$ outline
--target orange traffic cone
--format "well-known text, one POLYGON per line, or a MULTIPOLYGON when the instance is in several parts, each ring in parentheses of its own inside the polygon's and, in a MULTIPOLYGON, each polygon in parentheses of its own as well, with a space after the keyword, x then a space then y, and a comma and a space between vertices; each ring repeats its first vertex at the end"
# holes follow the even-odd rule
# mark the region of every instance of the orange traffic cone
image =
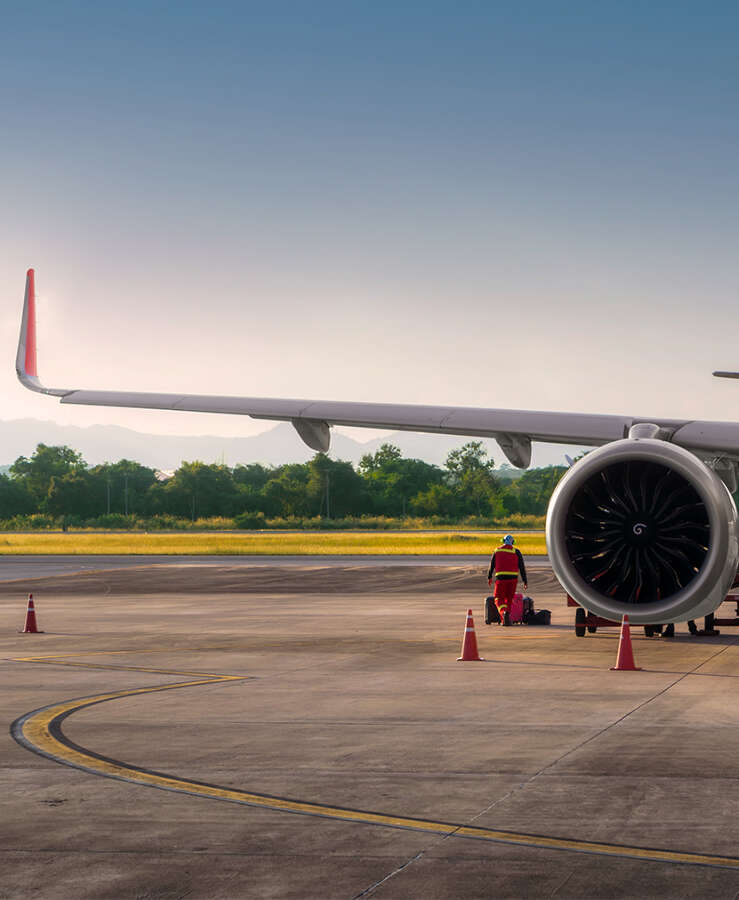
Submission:
POLYGON ((642 671, 641 667, 636 667, 632 648, 628 615, 623 615, 616 666, 610 668, 613 671, 642 671))
POLYGON ((456 661, 485 661, 479 656, 477 645, 472 610, 470 609, 467 614, 465 630, 462 648, 462 656, 456 661))
POLYGON ((34 605, 33 594, 28 594, 28 602, 25 623, 23 631, 19 633, 44 633, 38 629, 34 605))

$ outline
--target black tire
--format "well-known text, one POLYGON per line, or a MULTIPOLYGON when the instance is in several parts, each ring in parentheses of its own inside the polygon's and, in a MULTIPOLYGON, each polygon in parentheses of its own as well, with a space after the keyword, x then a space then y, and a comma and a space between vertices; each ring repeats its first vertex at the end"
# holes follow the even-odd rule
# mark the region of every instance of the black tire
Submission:
POLYGON ((657 634, 662 635, 664 626, 662 624, 652 625, 655 634, 657 634))
POLYGON ((575 632, 576 636, 581 637, 585 636, 586 631, 586 627, 585 623, 586 619, 586 611, 581 607, 576 608, 575 621, 575 632))
POLYGON ((644 632, 646 637, 650 638, 654 635, 655 631, 653 626, 651 625, 644 625, 644 632))
POLYGON ((675 627, 674 623, 670 623, 666 625, 662 633, 662 638, 674 638, 675 634, 675 627))
POLYGON ((587 628, 588 633, 593 634, 597 633, 597 625, 588 625, 587 628))
POLYGON ((688 628, 691 635, 697 635, 698 629, 695 620, 689 620, 687 624, 688 624, 688 628))

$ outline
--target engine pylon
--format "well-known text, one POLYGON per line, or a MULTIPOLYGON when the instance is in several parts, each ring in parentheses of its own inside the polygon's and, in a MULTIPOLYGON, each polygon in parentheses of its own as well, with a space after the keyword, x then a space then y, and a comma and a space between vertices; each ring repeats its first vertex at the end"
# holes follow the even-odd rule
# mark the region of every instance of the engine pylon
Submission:
POLYGON ((616 665, 611 667, 611 671, 642 671, 641 667, 636 667, 633 653, 628 615, 624 615, 622 621, 616 665))

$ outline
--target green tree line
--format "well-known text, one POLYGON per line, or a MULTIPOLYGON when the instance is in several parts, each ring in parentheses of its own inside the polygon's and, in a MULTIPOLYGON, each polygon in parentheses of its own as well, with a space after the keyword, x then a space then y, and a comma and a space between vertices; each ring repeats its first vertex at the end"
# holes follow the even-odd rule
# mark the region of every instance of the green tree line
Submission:
POLYGON ((262 527, 271 520, 342 520, 367 517, 403 518, 416 517, 442 522, 458 522, 468 519, 501 521, 518 516, 543 516, 554 487, 566 469, 562 467, 535 468, 512 476, 512 469, 499 474, 480 442, 472 441, 450 452, 443 467, 404 457, 395 445, 383 444, 376 453, 364 455, 357 467, 318 452, 308 463, 269 467, 257 463, 233 466, 186 461, 165 481, 154 470, 131 460, 89 466, 77 451, 65 446, 38 445, 32 456, 17 458, 6 475, 0 475, 0 521, 41 525, 62 521, 65 525, 113 527, 141 519, 175 522, 218 518, 231 520, 236 527, 262 527))

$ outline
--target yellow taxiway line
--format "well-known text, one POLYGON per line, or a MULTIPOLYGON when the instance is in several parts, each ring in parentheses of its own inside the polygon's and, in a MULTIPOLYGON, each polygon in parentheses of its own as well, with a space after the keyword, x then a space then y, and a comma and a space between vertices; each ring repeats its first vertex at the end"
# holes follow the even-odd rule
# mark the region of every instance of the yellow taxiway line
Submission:
POLYGON ((640 859, 645 861, 739 869, 739 858, 570 839, 463 825, 320 804, 282 797, 232 789, 139 768, 95 753, 70 741, 63 733, 62 722, 76 711, 101 703, 124 698, 204 685, 247 680, 250 676, 197 673, 139 667, 97 665, 56 660, 52 657, 25 657, 12 660, 16 662, 30 662, 96 668, 193 676, 192 680, 104 693, 84 698, 65 701, 32 711, 16 720, 11 727, 12 736, 27 749, 57 762, 97 775, 164 790, 267 809, 357 823, 413 830, 436 834, 544 849, 640 859))

